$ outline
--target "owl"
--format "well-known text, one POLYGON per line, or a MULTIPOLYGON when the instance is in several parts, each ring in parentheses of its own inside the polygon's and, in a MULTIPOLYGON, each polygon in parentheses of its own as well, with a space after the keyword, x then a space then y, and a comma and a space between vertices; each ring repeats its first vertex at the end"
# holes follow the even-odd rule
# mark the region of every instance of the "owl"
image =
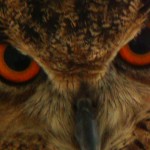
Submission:
POLYGON ((150 0, 0 0, 0 150, 139 150, 150 150, 150 44, 150 0))

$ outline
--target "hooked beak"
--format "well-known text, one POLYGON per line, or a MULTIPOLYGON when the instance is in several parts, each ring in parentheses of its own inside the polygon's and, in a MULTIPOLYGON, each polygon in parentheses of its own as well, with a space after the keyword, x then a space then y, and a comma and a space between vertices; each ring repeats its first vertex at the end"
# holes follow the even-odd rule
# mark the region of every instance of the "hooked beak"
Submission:
POLYGON ((78 100, 76 107, 77 108, 76 113, 76 137, 77 141, 79 144, 81 150, 97 150, 98 148, 98 135, 96 127, 96 121, 94 119, 92 109, 92 104, 91 104, 89 99, 85 98, 81 98, 83 99, 78 100))

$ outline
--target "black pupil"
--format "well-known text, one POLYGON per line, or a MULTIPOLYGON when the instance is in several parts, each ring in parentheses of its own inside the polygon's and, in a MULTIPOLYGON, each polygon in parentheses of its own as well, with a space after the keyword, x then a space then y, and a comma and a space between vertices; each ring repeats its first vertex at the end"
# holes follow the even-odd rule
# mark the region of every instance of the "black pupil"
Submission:
POLYGON ((11 46, 8 46, 5 51, 4 58, 5 61, 8 66, 12 69, 16 71, 22 71, 26 69, 30 65, 31 61, 31 59, 27 56, 23 55, 16 50, 16 49, 11 46))
POLYGON ((150 28, 147 27, 143 29, 140 35, 138 35, 138 37, 130 42, 129 45, 133 52, 140 54, 145 54, 149 52, 150 52, 150 28))

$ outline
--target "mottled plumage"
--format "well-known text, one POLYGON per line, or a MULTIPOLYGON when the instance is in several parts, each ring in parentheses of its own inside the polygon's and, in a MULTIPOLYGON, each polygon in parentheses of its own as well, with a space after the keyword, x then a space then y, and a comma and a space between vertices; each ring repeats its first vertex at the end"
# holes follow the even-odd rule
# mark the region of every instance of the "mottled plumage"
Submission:
POLYGON ((19 145, 23 145, 28 149, 35 149, 60 150, 80 150, 79 144, 76 137, 76 128, 77 124, 76 117, 76 109, 79 99, 85 98, 89 99, 92 107, 93 115, 97 130, 98 138, 97 150, 106 150, 135 149, 142 148, 147 150, 150 149, 149 143, 150 141, 150 123, 148 119, 150 118, 150 67, 138 68, 132 66, 126 63, 117 55, 119 50, 132 39, 136 37, 149 21, 149 1, 139 0, 27 0, 0 0, 0 41, 8 43, 20 51, 20 52, 29 56, 36 61, 41 66, 42 70, 35 79, 27 83, 19 85, 11 84, 4 82, 0 79, 0 144, 3 150, 14 145, 14 149, 19 149, 19 145), (14 136, 18 139, 14 141, 14 136))

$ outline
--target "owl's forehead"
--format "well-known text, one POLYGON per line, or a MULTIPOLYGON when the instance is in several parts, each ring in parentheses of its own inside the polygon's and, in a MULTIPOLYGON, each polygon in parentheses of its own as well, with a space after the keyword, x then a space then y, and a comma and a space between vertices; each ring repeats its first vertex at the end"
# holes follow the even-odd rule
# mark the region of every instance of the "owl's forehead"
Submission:
POLYGON ((5 0, 7 1, 0 0, 1 4, 0 11, 0 19, 2 16, 4 26, 9 28, 11 30, 19 31, 24 34, 28 37, 32 37, 36 41, 44 36, 48 36, 48 38, 52 36, 62 36, 67 35, 71 36, 71 35, 79 37, 82 33, 82 35, 86 33, 86 35, 89 39, 95 36, 99 35, 104 39, 110 37, 114 35, 121 30, 123 26, 128 20, 132 20, 138 11, 141 5, 140 1, 134 0, 133 1, 127 0, 126 1, 122 0, 81 0, 37 0, 31 0, 27 1, 23 0, 22 1, 16 0, 5 0))
POLYGON ((28 0, 30 1, 22 0, 23 1, 17 0, 0 0, 0 17, 1 23, 6 31, 7 36, 13 40, 21 42, 29 42, 37 45, 37 42, 42 47, 46 45, 48 48, 47 42, 51 45, 58 43, 62 46, 64 45, 70 47, 77 45, 82 48, 84 45, 89 46, 99 43, 98 48, 105 47, 106 43, 112 43, 112 40, 114 40, 118 33, 124 32, 129 25, 134 21, 141 6, 143 2, 135 0, 97 0, 28 0))

